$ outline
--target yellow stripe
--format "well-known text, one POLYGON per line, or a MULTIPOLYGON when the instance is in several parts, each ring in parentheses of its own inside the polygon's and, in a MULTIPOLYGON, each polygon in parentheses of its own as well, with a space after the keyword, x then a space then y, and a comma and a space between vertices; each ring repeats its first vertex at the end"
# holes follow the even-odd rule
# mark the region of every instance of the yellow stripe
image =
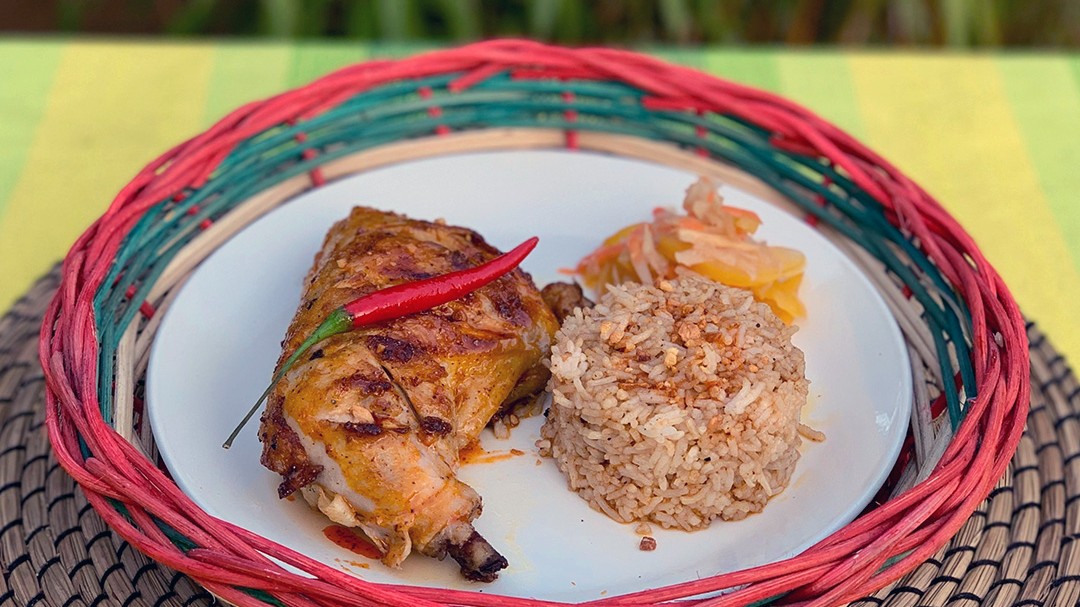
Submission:
POLYGON ((139 169, 169 147, 196 133, 202 119, 212 55, 209 45, 126 44, 95 42, 70 44, 63 52, 46 106, 23 171, 12 192, 0 230, 0 309, 4 309, 39 276, 64 255, 76 237, 105 210, 111 200, 139 169))
POLYGON ((864 130, 871 145, 938 198, 977 240, 981 249, 1002 276, 1028 316, 1037 321, 1070 360, 1080 360, 1080 337, 1075 320, 1074 305, 1080 298, 1080 278, 1069 262, 1069 250, 1050 210, 1009 105, 995 61, 992 57, 954 56, 865 55, 852 58, 851 67, 864 130))

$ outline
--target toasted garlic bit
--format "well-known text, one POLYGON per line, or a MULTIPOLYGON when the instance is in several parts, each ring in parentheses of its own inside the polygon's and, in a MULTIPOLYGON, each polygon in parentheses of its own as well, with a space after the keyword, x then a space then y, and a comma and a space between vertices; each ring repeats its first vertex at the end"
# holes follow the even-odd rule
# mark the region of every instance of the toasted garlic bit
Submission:
POLYGON ((665 366, 669 368, 673 368, 677 365, 678 361, 679 350, 674 347, 670 347, 665 350, 664 361, 665 366))
POLYGON ((635 534, 642 536, 647 536, 651 534, 652 530, 650 525, 642 520, 635 528, 635 534))
POLYGON ((614 323, 606 320, 601 322, 599 328, 599 332, 601 339, 607 339, 612 333, 614 329, 614 323))
POLYGON ((676 331, 682 341, 688 348, 700 345, 702 341, 702 330, 696 323, 684 321, 678 324, 676 331))

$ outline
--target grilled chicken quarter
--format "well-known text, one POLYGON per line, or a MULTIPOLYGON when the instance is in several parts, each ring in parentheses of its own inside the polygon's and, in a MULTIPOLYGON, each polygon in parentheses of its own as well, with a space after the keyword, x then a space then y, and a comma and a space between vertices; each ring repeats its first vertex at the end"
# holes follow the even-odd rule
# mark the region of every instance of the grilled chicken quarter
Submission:
MULTIPOLYGON (((360 529, 383 553, 383 563, 396 567, 413 551, 441 559, 449 553, 460 565, 465 578, 491 582, 508 563, 470 524, 481 512, 481 496, 455 477, 461 449, 473 441, 505 403, 540 393, 548 376, 542 363, 558 324, 528 275, 519 269, 452 303, 400 319, 331 337, 318 345, 286 374, 271 393, 261 420, 262 464, 283 477, 277 493, 283 498, 299 491, 307 502, 338 524, 360 529)), ((360 206, 332 227, 306 278, 303 299, 287 331, 278 368, 331 310, 356 298, 395 284, 431 277, 475 266, 500 254, 472 230, 413 219, 360 206)))

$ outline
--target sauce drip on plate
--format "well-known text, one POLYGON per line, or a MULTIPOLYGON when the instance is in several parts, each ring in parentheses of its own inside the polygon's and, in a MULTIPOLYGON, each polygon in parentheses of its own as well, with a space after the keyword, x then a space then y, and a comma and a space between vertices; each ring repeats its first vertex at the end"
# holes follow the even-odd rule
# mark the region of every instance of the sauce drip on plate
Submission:
POLYGON ((342 525, 329 525, 323 529, 324 535, 331 541, 337 545, 354 553, 373 559, 379 559, 383 556, 379 549, 360 533, 342 525))
POLYGON ((488 451, 483 448, 477 440, 473 440, 459 451, 459 458, 462 465, 492 463, 504 460, 525 454, 525 452, 518 449, 512 449, 505 451, 488 451))

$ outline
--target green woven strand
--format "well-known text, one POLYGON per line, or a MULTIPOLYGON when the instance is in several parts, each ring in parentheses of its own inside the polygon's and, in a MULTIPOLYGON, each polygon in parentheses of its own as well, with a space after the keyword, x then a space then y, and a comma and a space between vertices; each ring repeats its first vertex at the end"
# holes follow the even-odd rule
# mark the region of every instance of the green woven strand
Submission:
MULTIPOLYGON (((883 209, 881 203, 862 190, 857 188, 850 180, 826 165, 818 165, 823 169, 822 173, 838 184, 844 184, 846 190, 855 198, 873 207, 878 211, 885 237, 902 249, 932 282, 936 288, 939 296, 948 304, 946 311, 951 333, 968 337, 954 342, 963 386, 969 400, 977 396, 976 384, 973 369, 970 363, 970 350, 973 338, 970 315, 966 304, 947 283, 936 266, 909 240, 896 227, 884 220, 883 209)), ((797 162, 809 162, 803 157, 792 155, 791 159, 797 162)), ((954 428, 959 420, 954 419, 954 428)))
POLYGON ((255 589, 245 588, 238 588, 238 590, 263 602, 276 607, 285 607, 285 604, 268 593, 264 591, 255 589))
MULTIPOLYGON (((150 516, 154 523, 167 537, 176 547, 185 553, 199 546, 182 534, 156 517, 150 516)), ((112 498, 107 498, 108 503, 132 525, 138 526, 127 507, 123 502, 112 498)))
MULTIPOLYGON (((945 339, 939 330, 931 330, 939 357, 946 353, 944 360, 948 360, 946 341, 951 342, 956 352, 961 374, 970 398, 975 396, 974 373, 969 360, 970 352, 963 328, 952 308, 937 304, 915 274, 885 247, 875 245, 876 257, 901 278, 911 289, 914 297, 922 304, 932 329, 942 328, 949 339, 945 339)), ((894 243, 906 242, 910 258, 916 261, 923 260, 922 270, 934 280, 935 285, 941 284, 940 296, 956 302, 955 292, 948 288, 936 268, 902 236, 898 229, 887 222, 881 214, 858 210, 848 206, 848 202, 826 188, 797 174, 789 174, 790 179, 801 186, 819 192, 838 208, 848 207, 846 215, 865 218, 876 230, 877 234, 894 243)), ((948 412, 953 431, 957 428, 962 418, 961 405, 955 381, 950 373, 942 373, 948 412)))
POLYGON ((783 593, 767 598, 763 599, 747 604, 746 607, 764 607, 772 604, 778 601, 790 593, 783 593))

